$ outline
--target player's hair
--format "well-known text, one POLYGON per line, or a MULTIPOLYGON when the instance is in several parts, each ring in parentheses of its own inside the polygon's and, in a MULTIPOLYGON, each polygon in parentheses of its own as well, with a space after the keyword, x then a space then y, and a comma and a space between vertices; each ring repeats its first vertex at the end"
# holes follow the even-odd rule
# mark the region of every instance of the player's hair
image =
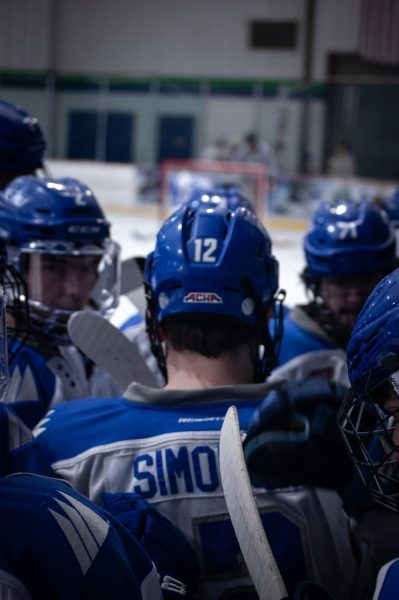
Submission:
POLYGON ((222 320, 211 319, 201 321, 185 318, 187 319, 164 319, 163 328, 170 344, 176 351, 180 352, 189 351, 198 353, 208 358, 218 358, 225 352, 234 350, 244 344, 250 344, 255 338, 255 332, 246 324, 237 320, 230 319, 222 320))

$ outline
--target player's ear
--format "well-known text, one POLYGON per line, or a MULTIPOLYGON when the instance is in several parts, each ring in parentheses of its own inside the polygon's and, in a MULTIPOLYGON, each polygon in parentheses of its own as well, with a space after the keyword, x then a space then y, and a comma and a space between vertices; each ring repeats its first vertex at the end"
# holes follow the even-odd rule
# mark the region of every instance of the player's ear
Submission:
POLYGON ((264 312, 264 318, 267 324, 269 322, 273 315, 274 310, 274 306, 273 304, 269 304, 266 308, 265 306, 263 310, 264 312))
POLYGON ((157 328, 157 335, 158 339, 162 344, 166 339, 166 334, 164 329, 162 325, 159 325, 157 328))

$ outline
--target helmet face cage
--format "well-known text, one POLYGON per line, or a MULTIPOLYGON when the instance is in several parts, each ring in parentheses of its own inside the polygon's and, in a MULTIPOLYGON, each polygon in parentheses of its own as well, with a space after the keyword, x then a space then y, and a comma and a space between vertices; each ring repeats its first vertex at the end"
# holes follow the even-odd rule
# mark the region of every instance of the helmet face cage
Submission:
MULTIPOLYGON (((383 410, 378 403, 378 388, 371 387, 367 382, 363 394, 357 394, 355 388, 351 387, 341 408, 338 420, 338 425, 347 448, 362 480, 369 490, 371 498, 388 508, 399 511, 399 470, 398 455, 399 447, 394 443, 393 435, 398 418, 399 404, 398 411, 389 414, 383 410)), ((373 381, 373 375, 370 371, 365 377, 373 381)), ((380 396, 384 394, 382 389, 380 396)))
POLYGON ((10 366, 29 337, 30 327, 28 296, 26 284, 16 269, 11 265, 7 265, 3 278, 3 289, 7 304, 7 312, 10 316, 11 320, 8 324, 7 330, 8 332, 8 360, 10 366))
MULTIPOLYGON (((104 315, 115 309, 119 301, 120 279, 120 246, 111 240, 106 240, 99 246, 94 244, 81 246, 70 242, 45 241, 30 243, 22 248, 13 248, 9 253, 13 266, 18 264, 18 271, 29 288, 28 297, 30 325, 33 329, 50 335, 59 343, 69 343, 66 327, 69 316, 74 312, 88 307, 104 315), (68 292, 68 281, 72 277, 75 281, 74 300, 65 301, 65 296, 68 292)), ((17 311, 18 297, 14 294, 10 307, 13 312, 17 311)))
POLYGON ((177 318, 194 316, 199 321, 203 319, 227 317, 244 321, 256 334, 259 344, 263 349, 260 353, 256 378, 264 380, 266 374, 274 365, 274 347, 268 331, 266 309, 273 306, 278 284, 278 264, 271 252, 271 244, 269 236, 252 211, 242 207, 230 211, 224 202, 212 207, 201 201, 198 207, 189 203, 178 210, 166 221, 158 234, 155 251, 147 257, 144 276, 148 306, 147 317, 147 327, 152 343, 154 353, 165 376, 165 362, 162 349, 157 336, 157 327, 167 317, 177 318))
POLYGON ((399 268, 380 281, 363 306, 354 328, 347 348, 348 370, 351 387, 341 408, 338 423, 345 442, 362 479, 368 487, 371 495, 375 500, 389 508, 399 511, 399 449, 396 443, 399 401, 399 268))
POLYGON ((6 320, 6 299, 2 288, 0 285, 0 400, 2 400, 7 390, 9 383, 8 351, 6 320))

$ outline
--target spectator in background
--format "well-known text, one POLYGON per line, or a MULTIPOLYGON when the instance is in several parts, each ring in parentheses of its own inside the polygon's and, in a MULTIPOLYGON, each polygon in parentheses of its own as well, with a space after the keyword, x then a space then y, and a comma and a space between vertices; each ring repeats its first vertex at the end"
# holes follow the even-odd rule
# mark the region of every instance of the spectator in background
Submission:
POLYGON ((227 141, 228 159, 232 161, 235 160, 236 154, 242 143, 242 139, 240 135, 238 134, 233 134, 228 137, 227 141))
POLYGON ((259 139, 258 135, 254 132, 250 132, 244 137, 244 141, 238 148, 235 154, 230 158, 233 160, 239 162, 245 162, 262 165, 266 168, 269 183, 272 187, 278 175, 278 165, 276 156, 270 145, 264 141, 259 139))
POLYGON ((354 177, 356 174, 356 167, 355 160, 350 148, 349 144, 342 140, 334 145, 333 152, 327 160, 327 174, 338 177, 354 177))

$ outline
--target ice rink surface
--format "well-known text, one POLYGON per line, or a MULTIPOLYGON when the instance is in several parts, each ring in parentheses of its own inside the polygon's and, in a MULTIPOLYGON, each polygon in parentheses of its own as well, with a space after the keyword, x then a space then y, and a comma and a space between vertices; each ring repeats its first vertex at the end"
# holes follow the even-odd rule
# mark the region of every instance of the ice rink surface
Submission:
MULTIPOLYGON (((286 305, 290 306, 305 300, 304 288, 299 279, 299 274, 304 265, 304 260, 302 246, 302 241, 304 233, 303 227, 298 229, 290 227, 288 222, 281 221, 281 225, 276 224, 273 220, 269 226, 266 218, 264 222, 272 239, 274 256, 279 260, 280 270, 280 287, 287 291, 286 305)), ((108 209, 104 207, 105 212, 112 225, 112 237, 122 246, 122 259, 134 256, 144 256, 154 248, 156 232, 163 221, 156 212, 146 211, 144 215, 142 210, 133 208, 124 210, 108 209)))

